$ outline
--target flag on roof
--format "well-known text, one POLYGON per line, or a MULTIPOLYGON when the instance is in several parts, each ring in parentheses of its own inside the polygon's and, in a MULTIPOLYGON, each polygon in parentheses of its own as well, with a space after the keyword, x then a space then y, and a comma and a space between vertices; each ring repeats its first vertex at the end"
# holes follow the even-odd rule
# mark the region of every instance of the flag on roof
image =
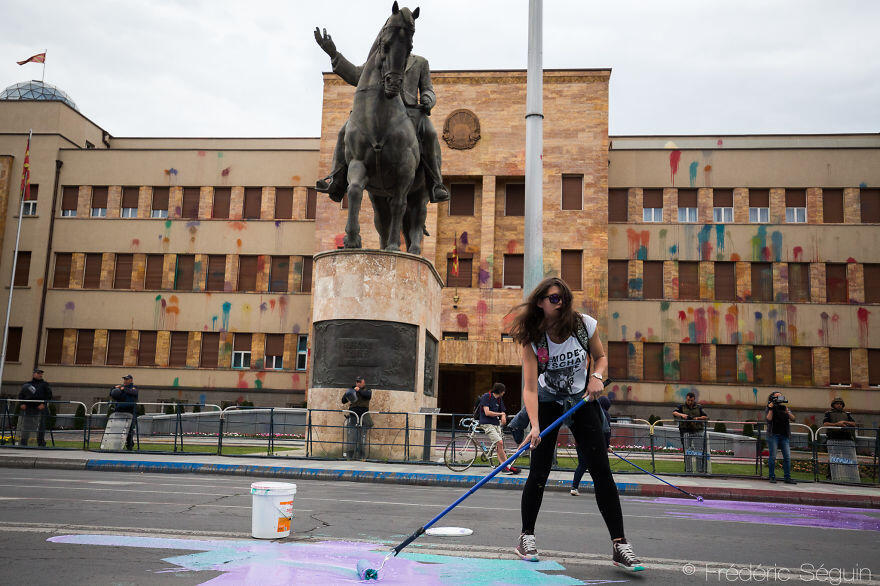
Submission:
POLYGON ((45 63, 46 53, 42 52, 34 55, 25 60, 16 62, 19 65, 23 65, 31 62, 40 63, 45 63))

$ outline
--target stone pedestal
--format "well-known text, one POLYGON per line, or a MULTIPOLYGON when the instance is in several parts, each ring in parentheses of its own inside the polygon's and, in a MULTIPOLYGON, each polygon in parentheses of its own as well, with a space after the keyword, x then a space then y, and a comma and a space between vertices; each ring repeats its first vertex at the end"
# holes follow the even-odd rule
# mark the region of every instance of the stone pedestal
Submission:
POLYGON ((342 455, 345 435, 342 396, 361 374, 373 393, 370 405, 371 419, 372 427, 366 430, 366 457, 373 459, 422 459, 426 416, 418 414, 422 407, 437 407, 436 396, 442 281, 432 264, 423 257, 402 253, 359 249, 324 252, 314 256, 310 375, 307 405, 311 411, 310 454, 337 457, 342 455))

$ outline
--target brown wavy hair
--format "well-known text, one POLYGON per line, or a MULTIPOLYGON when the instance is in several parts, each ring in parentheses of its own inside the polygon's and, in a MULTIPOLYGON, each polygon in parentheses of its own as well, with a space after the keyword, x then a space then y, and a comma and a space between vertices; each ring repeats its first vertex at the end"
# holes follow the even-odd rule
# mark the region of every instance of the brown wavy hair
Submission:
POLYGON ((542 336, 546 333, 556 338, 567 338, 575 333, 580 316, 573 308, 573 297, 570 287, 561 279, 557 277, 547 277, 538 284, 525 301, 514 309, 517 313, 510 329, 511 336, 518 344, 525 345, 539 342, 542 336), (548 290, 553 286, 557 286, 561 290, 562 302, 561 315, 550 332, 543 329, 544 311, 537 305, 546 295, 548 290))

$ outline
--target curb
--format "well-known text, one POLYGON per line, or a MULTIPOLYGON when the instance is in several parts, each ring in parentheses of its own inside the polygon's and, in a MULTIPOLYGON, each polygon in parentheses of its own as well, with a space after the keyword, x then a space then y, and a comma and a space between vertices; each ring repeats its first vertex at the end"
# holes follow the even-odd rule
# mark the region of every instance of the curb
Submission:
MULTIPOLYGON (((335 470, 320 468, 183 462, 60 458, 10 456, 0 458, 0 467, 38 469, 55 469, 130 472, 215 474, 273 478, 362 482, 392 484, 470 488, 484 476, 441 473, 419 473, 348 470, 335 470)), ((818 506, 867 508, 880 509, 880 495, 828 494, 766 489, 732 489, 721 487, 687 487, 692 492, 697 492, 706 499, 770 502, 784 502, 818 506)), ((689 498, 670 486, 662 485, 616 482, 618 492, 623 496, 689 498)), ((516 490, 524 488, 526 477, 494 477, 484 485, 489 488, 516 490)), ((571 488, 569 480, 548 480, 546 490, 566 492, 571 488)), ((593 492, 593 482, 584 480, 579 488, 586 493, 593 492)))

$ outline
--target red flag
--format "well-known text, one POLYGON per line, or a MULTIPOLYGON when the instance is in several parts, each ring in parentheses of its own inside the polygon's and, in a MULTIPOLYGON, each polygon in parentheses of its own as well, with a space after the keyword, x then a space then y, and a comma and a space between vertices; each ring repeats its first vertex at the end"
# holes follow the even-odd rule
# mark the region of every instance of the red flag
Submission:
POLYGON ((44 52, 32 56, 25 60, 16 62, 19 65, 23 65, 30 62, 41 63, 45 63, 46 53, 44 52))
POLYGON ((30 136, 28 138, 22 172, 21 197, 25 200, 30 200, 30 189, 29 176, 30 172, 29 165, 29 150, 30 136))
POLYGON ((452 268, 452 272, 453 276, 458 277, 459 275, 459 259, 457 251, 457 233, 455 233, 454 240, 454 245, 452 255, 452 261, 453 259, 452 268))

